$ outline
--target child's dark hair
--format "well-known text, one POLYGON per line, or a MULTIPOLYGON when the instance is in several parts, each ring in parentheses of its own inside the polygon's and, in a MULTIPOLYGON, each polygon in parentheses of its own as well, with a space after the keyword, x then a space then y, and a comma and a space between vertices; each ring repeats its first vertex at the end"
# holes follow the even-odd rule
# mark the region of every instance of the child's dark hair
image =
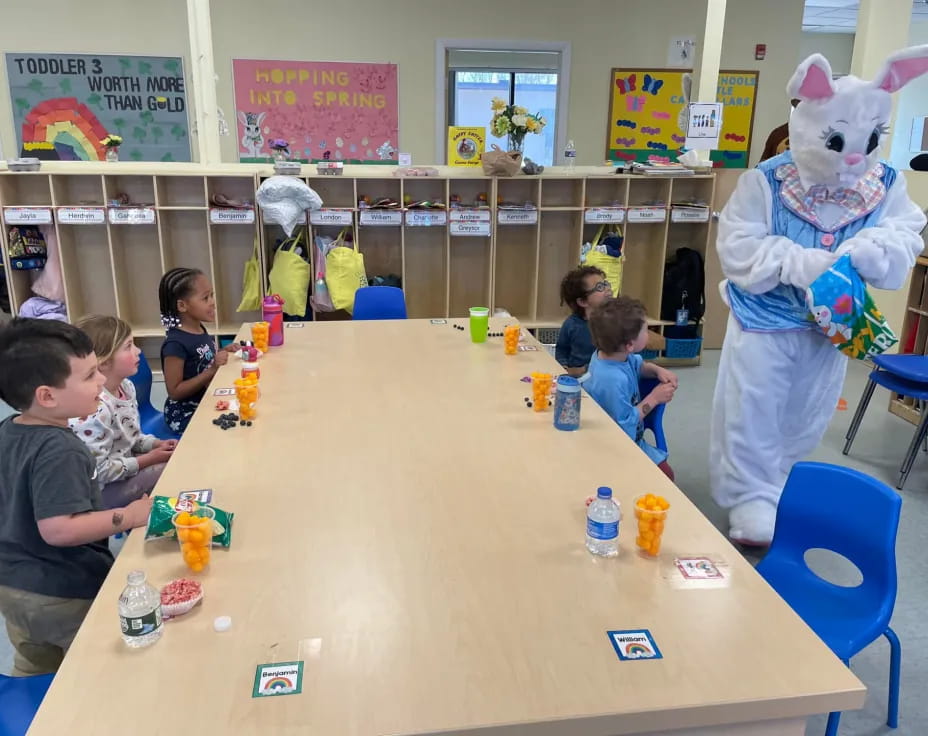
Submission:
POLYGON ((589 326, 593 342, 596 348, 606 353, 615 353, 624 351, 628 345, 637 338, 646 322, 646 311, 644 305, 638 300, 625 296, 607 299, 593 311, 589 318, 589 326))
POLYGON ((584 282, 585 276, 596 275, 604 278, 605 274, 602 270, 594 266, 581 266, 570 271, 563 277, 560 288, 560 295, 561 305, 567 304, 575 314, 583 316, 585 309, 577 302, 588 295, 584 282))
POLYGON ((32 406, 36 389, 44 385, 61 388, 71 374, 70 357, 83 358, 93 353, 93 345, 89 337, 76 327, 60 321, 16 318, 0 329, 0 398, 18 411, 26 411, 32 406))
POLYGON ((191 295, 196 278, 204 273, 200 270, 193 268, 175 268, 170 270, 163 275, 159 284, 159 303, 162 323, 165 328, 176 327, 180 325, 180 316, 177 306, 178 300, 187 298, 191 295))

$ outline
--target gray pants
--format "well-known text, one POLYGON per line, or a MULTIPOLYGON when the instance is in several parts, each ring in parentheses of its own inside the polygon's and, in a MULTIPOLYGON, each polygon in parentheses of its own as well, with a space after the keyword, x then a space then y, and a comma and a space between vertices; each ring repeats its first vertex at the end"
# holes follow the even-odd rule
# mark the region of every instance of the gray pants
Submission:
POLYGON ((166 462, 141 469, 138 474, 123 480, 114 481, 105 485, 102 491, 102 497, 104 505, 108 509, 123 507, 153 490, 159 479, 162 472, 166 466, 166 462))

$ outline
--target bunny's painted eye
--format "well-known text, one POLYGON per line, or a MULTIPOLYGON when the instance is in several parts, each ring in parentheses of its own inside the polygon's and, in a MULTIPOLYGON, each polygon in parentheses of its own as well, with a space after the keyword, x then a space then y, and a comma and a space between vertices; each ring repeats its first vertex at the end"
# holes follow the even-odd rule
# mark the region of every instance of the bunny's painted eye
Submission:
POLYGON ((840 153, 844 150, 845 140, 843 134, 835 131, 828 136, 825 142, 825 147, 830 150, 840 153))
POLYGON ((880 132, 878 129, 874 129, 874 130, 870 135, 867 145, 866 152, 868 154, 872 153, 879 146, 880 138, 880 132))

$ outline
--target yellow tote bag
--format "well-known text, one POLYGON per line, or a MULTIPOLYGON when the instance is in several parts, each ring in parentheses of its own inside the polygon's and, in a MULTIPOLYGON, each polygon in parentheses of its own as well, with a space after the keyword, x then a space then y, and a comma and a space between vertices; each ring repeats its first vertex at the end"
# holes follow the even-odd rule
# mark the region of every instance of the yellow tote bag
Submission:
POLYGON ((309 287, 311 280, 311 268, 309 262, 295 251, 301 245, 305 232, 301 228, 296 237, 286 241, 279 246, 274 256, 272 267, 269 276, 270 293, 279 294, 284 300, 283 311, 292 316, 304 317, 306 311, 309 287))
MULTIPOLYGON (((331 249, 326 257, 326 268, 325 281, 335 310, 343 309, 352 314, 357 289, 368 286, 363 256, 358 249, 357 240, 350 246, 338 246, 331 249)), ((343 240, 344 230, 338 239, 343 240)))
POLYGON ((254 311, 261 309, 260 283, 260 271, 258 257, 258 240, 256 235, 254 242, 254 247, 252 257, 245 262, 244 266, 242 290, 242 298, 236 312, 254 311))
POLYGON ((614 295, 619 295, 621 291, 623 272, 623 265, 624 257, 614 257, 596 250, 595 249, 603 235, 604 231, 605 225, 601 225, 592 243, 593 249, 589 251, 586 255, 585 265, 597 267, 605 273, 605 277, 610 283, 612 287, 612 291, 614 295))

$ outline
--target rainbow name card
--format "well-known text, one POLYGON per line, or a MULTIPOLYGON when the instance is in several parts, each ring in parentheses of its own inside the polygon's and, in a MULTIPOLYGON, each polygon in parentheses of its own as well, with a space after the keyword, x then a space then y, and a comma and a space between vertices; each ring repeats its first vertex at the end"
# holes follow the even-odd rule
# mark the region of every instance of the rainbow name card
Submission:
POLYGON ((584 220, 586 224, 614 223, 621 223, 624 221, 625 211, 623 207, 597 207, 585 209, 584 220))
POLYGON ((51 224, 52 220, 52 212, 50 208, 46 207, 4 207, 4 218, 7 225, 51 224))
POLYGON ((85 225, 84 224, 105 224, 105 208, 101 207, 60 207, 57 211, 57 219, 60 224, 85 225))
POLYGON ((261 664, 257 665, 252 694, 252 698, 297 694, 301 693, 303 670, 303 661, 294 661, 281 663, 261 664))
POLYGON ((253 224, 255 221, 255 213, 253 208, 210 208, 209 214, 211 224, 253 224))
POLYGON ((624 661, 633 660, 662 659, 662 655, 649 630, 643 629, 639 630, 628 630, 608 631, 607 634, 620 660, 624 661))
POLYGON ((319 226, 324 225, 345 226, 349 226, 353 224, 353 211, 350 209, 341 209, 324 208, 310 211, 310 224, 319 226))

